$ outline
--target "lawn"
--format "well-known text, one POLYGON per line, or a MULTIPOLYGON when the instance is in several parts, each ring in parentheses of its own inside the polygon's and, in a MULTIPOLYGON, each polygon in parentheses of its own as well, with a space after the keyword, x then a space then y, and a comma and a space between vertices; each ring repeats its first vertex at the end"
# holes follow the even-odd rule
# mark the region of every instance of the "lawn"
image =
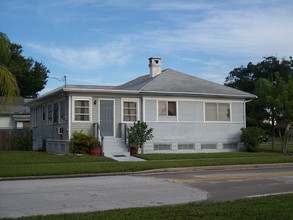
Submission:
POLYGON ((113 173, 132 172, 164 168, 192 167, 203 166, 233 165, 244 164, 282 163, 293 162, 293 157, 291 156, 268 152, 268 153, 261 152, 253 153, 238 152, 230 153, 209 153, 187 154, 152 154, 140 155, 138 156, 145 159, 148 161, 140 162, 117 162, 105 157, 100 157, 69 155, 56 155, 43 152, 23 151, 0 151, 0 177, 38 176, 58 175, 81 174, 113 173))
POLYGON ((259 219, 293 219, 293 194, 286 194, 288 195, 283 195, 264 197, 249 199, 242 199, 233 201, 221 202, 215 202, 211 203, 207 202, 201 203, 192 203, 179 205, 141 208, 135 208, 104 211, 83 213, 40 216, 18 218, 24 220, 38 220, 36 219, 45 220, 74 220, 78 219, 80 220, 103 219, 126 219, 130 220, 147 219, 174 219, 179 220, 194 219, 211 220, 234 219, 250 220, 259 219))

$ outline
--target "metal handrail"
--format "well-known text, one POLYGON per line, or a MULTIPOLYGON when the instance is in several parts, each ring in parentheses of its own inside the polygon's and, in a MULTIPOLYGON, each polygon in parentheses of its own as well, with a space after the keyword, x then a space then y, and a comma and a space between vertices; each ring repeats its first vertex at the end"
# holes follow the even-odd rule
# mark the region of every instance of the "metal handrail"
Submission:
POLYGON ((120 135, 125 145, 125 147, 126 145, 129 151, 130 149, 130 147, 128 141, 128 134, 127 129, 128 131, 128 125, 125 123, 120 123, 120 135))
POLYGON ((101 131, 99 123, 93 123, 94 136, 98 139, 99 143, 100 141, 102 156, 104 152, 103 151, 103 145, 104 137, 102 131, 101 131))

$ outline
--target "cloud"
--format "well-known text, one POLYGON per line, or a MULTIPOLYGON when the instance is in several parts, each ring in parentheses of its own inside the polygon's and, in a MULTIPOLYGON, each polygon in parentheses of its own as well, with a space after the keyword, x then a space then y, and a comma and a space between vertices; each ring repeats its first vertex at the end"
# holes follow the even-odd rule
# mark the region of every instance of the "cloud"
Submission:
POLYGON ((107 65, 122 65, 126 63, 130 56, 124 53, 123 48, 119 48, 118 46, 110 45, 98 48, 84 48, 80 49, 65 47, 47 47, 39 44, 29 43, 28 46, 39 53, 44 55, 54 63, 58 64, 69 69, 88 70, 92 70, 104 67, 107 65))

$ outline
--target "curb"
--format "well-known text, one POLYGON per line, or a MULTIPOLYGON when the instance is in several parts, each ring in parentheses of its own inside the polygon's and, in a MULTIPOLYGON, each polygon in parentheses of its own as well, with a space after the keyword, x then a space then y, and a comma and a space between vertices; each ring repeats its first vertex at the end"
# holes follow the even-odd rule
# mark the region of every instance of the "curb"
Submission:
POLYGON ((210 166, 194 167, 172 168, 168 168, 148 170, 142 171, 130 172, 108 173, 103 173, 81 174, 76 174, 60 175, 38 176, 32 176, 10 177, 0 177, 0 181, 5 181, 26 180, 41 180, 46 179, 69 178, 77 178, 88 177, 111 176, 135 175, 139 176, 140 175, 153 175, 165 173, 191 172, 213 171, 222 170, 235 170, 252 169, 271 168, 275 168, 284 167, 282 168, 291 167, 292 167, 293 170, 293 163, 276 163, 272 164, 259 164, 237 165, 232 165, 210 166))

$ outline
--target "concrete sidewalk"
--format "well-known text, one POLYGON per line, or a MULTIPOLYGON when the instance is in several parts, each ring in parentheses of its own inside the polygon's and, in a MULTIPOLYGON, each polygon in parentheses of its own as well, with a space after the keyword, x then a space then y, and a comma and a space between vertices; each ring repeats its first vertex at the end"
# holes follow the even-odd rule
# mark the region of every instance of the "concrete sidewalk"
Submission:
POLYGON ((38 176, 31 176, 9 177, 0 177, 0 182, 3 181, 21 180, 40 179, 45 179, 66 178, 87 177, 108 176, 112 176, 135 175, 154 174, 158 173, 158 174, 166 172, 174 172, 172 173, 181 172, 200 172, 206 170, 223 170, 244 169, 248 169, 265 168, 272 167, 270 168, 283 167, 292 167, 293 170, 293 163, 275 163, 273 164, 258 164, 236 165, 232 165, 210 166, 201 166, 193 167, 171 168, 167 168, 147 170, 143 171, 129 172, 106 173, 101 173, 79 174, 58 175, 38 176))

